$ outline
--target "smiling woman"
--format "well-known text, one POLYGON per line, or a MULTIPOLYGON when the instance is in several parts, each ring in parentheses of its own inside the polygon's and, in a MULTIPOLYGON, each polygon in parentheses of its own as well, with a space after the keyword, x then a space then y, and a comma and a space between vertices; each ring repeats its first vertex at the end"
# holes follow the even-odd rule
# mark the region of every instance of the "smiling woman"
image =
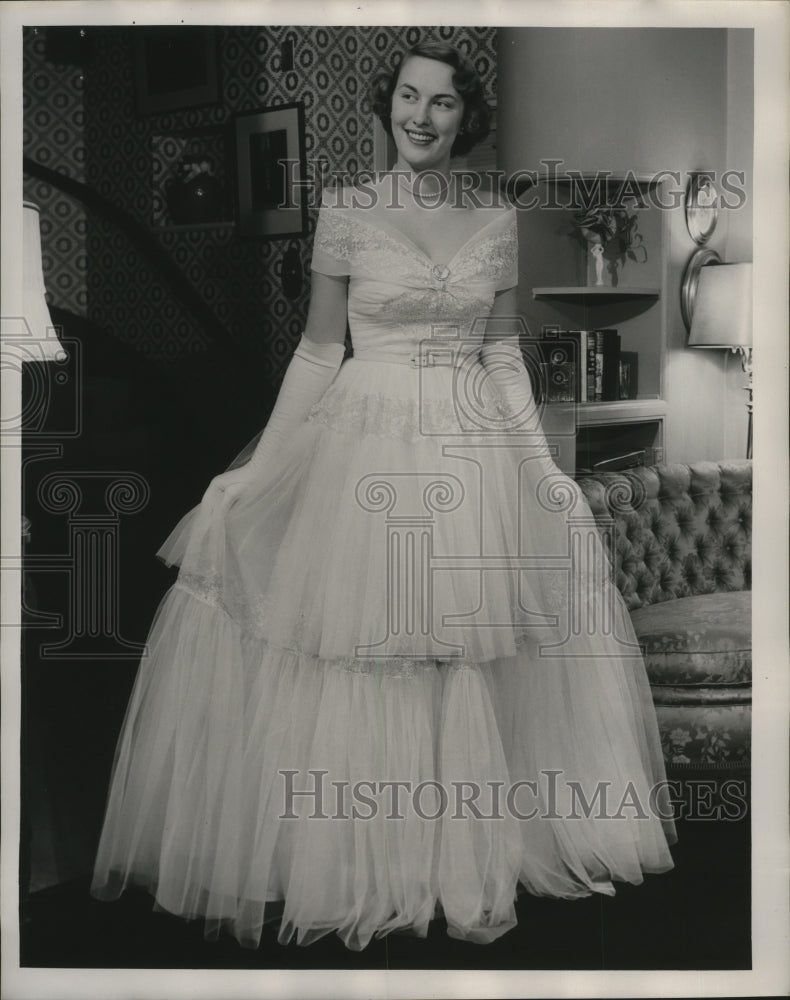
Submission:
MULTIPOLYGON (((408 158, 396 134, 404 135, 404 127, 411 124, 416 135, 415 149, 419 148, 421 130, 413 115, 428 113, 435 101, 439 121, 447 121, 446 114, 457 115, 459 104, 461 112, 460 120, 454 117, 455 131, 446 162, 439 168, 427 163, 415 164, 416 169, 448 169, 450 157, 462 156, 488 136, 491 115, 489 107, 485 100, 482 83, 470 63, 454 47, 438 42, 424 42, 412 48, 395 71, 380 74, 374 81, 372 93, 374 113, 379 117, 387 134, 394 138, 400 155, 408 158)), ((433 136, 429 128, 425 143, 430 146, 433 142, 433 136)))
POLYGON ((459 246, 489 220, 490 208, 501 214, 503 206, 497 198, 485 210, 480 199, 465 199, 462 186, 451 171, 451 159, 465 154, 489 134, 490 110, 484 98, 481 81, 466 59, 454 47, 438 42, 425 42, 411 49, 393 73, 381 74, 373 82, 373 106, 387 134, 393 139, 397 154, 390 180, 395 179, 405 198, 376 199, 370 213, 384 229, 396 228, 431 259, 447 259, 450 246, 459 246), (430 209, 433 214, 427 217, 424 209, 430 209))
POLYGON ((406 167, 417 172, 428 169, 448 174, 452 147, 461 128, 464 114, 464 100, 453 86, 451 66, 420 56, 411 56, 402 67, 392 99, 390 122, 398 152, 397 169, 406 167))
POLYGON ((486 945, 515 927, 517 891, 564 898, 614 893, 614 880, 641 883, 644 873, 671 869, 674 830, 656 722, 641 654, 604 546, 580 489, 551 460, 519 344, 521 322, 514 312, 519 258, 515 208, 467 203, 449 163, 486 135, 489 121, 480 81, 465 57, 443 45, 423 45, 409 52, 393 75, 376 81, 377 106, 398 150, 396 170, 362 190, 325 191, 315 233, 308 319, 268 424, 247 461, 212 480, 200 505, 185 514, 157 553, 180 574, 158 609, 118 746, 93 883, 94 895, 110 899, 135 882, 151 890, 159 907, 186 917, 204 917, 208 936, 227 928, 243 945, 258 947, 265 920, 279 920, 279 941, 307 944, 333 931, 353 950, 396 930, 426 936, 432 919, 443 918, 452 937, 486 945), (640 809, 601 814, 601 799, 618 804, 626 794, 640 809), (347 322, 355 353, 343 358, 347 322))

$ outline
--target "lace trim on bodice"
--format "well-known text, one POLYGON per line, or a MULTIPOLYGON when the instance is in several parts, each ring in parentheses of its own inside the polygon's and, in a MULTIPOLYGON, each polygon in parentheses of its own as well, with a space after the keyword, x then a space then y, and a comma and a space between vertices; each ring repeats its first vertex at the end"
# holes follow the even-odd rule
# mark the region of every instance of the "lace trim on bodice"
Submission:
MULTIPOLYGON (((363 394, 337 391, 326 395, 313 406, 307 418, 309 422, 317 423, 341 433, 398 440, 410 443, 435 435, 469 435, 474 432, 465 422, 452 398, 412 398, 394 397, 379 393, 367 393, 363 394)), ((488 401, 489 411, 504 421, 512 416, 504 400, 491 395, 488 401)))
POLYGON ((473 244, 469 254, 460 254, 451 271, 456 282, 465 282, 480 277, 482 263, 492 281, 498 281, 510 272, 517 259, 517 230, 514 223, 501 232, 473 244))
POLYGON ((509 215, 503 229, 488 236, 483 234, 503 217, 496 216, 463 244, 446 265, 438 265, 405 237, 400 238, 388 230, 360 217, 349 209, 323 207, 319 215, 314 242, 314 255, 317 250, 348 266, 346 273, 363 273, 375 279, 385 281, 409 276, 423 287, 444 290, 450 285, 478 281, 496 286, 514 273, 517 261, 518 245, 515 213, 509 215))

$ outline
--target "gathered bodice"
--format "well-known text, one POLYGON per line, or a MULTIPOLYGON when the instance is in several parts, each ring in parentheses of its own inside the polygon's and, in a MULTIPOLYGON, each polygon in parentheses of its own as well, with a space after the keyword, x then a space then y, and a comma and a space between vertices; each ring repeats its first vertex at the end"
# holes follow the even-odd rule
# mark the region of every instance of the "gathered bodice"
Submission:
MULTIPOLYGON (((482 341, 485 321, 493 305, 495 292, 517 284, 517 237, 515 209, 479 209, 480 225, 442 264, 435 261, 387 218, 387 209, 367 207, 350 199, 338 199, 333 191, 324 196, 316 231, 312 269, 329 275, 348 275, 348 317, 355 359, 408 361, 424 353, 432 341, 459 341, 464 347, 464 354, 482 341)), ((431 225, 430 212, 426 210, 426 224, 431 225)))

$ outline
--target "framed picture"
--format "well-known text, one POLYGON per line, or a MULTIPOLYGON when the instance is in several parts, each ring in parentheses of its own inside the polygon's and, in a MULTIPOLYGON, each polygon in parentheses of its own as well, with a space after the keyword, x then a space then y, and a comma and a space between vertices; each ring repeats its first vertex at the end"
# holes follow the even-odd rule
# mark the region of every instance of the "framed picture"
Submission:
POLYGON ((237 232, 242 236, 269 239, 300 237, 307 235, 307 202, 302 183, 305 174, 304 104, 298 103, 274 106, 236 115, 234 120, 235 132, 237 232))
POLYGON ((219 103, 220 95, 217 31, 213 26, 142 26, 133 28, 136 106, 138 115, 163 113, 219 103))
POLYGON ((687 187, 685 211, 687 227, 690 235, 698 245, 706 244, 716 227, 718 215, 718 192, 710 176, 701 172, 691 174, 687 187))

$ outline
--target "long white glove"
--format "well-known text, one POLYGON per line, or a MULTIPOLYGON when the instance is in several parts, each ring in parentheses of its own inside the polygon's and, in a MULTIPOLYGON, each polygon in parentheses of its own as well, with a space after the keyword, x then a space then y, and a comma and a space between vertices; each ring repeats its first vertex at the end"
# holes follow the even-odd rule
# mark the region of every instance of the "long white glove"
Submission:
POLYGON ((303 334, 285 373, 273 411, 250 459, 246 464, 223 473, 212 480, 203 497, 202 504, 208 514, 227 505, 257 478, 278 453, 291 434, 305 419, 311 408, 323 395, 339 369, 344 355, 344 345, 340 343, 317 343, 303 334))
POLYGON ((502 397, 515 420, 514 432, 528 437, 527 444, 530 454, 538 458, 551 460, 551 452, 542 428, 539 411, 534 399, 530 378, 524 363, 518 340, 516 336, 483 344, 480 350, 481 363, 502 397))

